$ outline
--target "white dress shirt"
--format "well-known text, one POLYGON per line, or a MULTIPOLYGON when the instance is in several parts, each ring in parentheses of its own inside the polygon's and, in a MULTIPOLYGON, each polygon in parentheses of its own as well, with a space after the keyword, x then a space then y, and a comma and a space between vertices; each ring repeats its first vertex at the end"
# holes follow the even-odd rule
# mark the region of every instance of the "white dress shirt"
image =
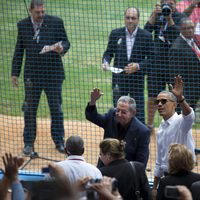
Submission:
POLYGON ((73 183, 82 178, 88 176, 92 178, 90 179, 101 179, 102 177, 102 175, 99 169, 93 165, 86 162, 83 156, 71 155, 72 156, 68 156, 66 160, 55 163, 56 164, 62 167, 66 175, 69 179, 70 182, 73 183))
POLYGON ((137 26, 135 30, 134 30, 132 34, 131 35, 126 27, 126 40, 127 52, 127 56, 128 60, 130 60, 132 49, 134 45, 136 35, 138 28, 137 26))
POLYGON ((162 177, 164 173, 164 172, 168 172, 168 152, 170 144, 177 143, 183 144, 187 146, 192 152, 195 160, 195 151, 194 153, 195 145, 194 140, 192 136, 192 125, 195 119, 195 114, 192 108, 191 107, 191 112, 189 115, 185 116, 183 114, 179 114, 179 116, 176 112, 172 117, 165 121, 163 119, 163 121, 159 127, 157 134, 157 150, 156 163, 154 171, 154 176, 158 177, 162 177))

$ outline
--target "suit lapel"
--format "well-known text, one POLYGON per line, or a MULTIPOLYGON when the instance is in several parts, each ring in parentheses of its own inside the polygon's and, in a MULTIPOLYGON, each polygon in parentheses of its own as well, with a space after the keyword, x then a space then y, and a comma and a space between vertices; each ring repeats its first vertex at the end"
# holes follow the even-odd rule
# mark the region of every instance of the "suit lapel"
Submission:
POLYGON ((134 117, 132 120, 132 121, 127 131, 127 133, 124 139, 126 141, 130 141, 135 140, 136 141, 137 126, 136 118, 134 117))
POLYGON ((123 28, 121 34, 120 33, 120 37, 122 40, 122 50, 121 48, 122 54, 123 56, 121 57, 125 59, 124 55, 126 55, 126 60, 127 58, 127 52, 126 37, 126 32, 125 28, 123 28))

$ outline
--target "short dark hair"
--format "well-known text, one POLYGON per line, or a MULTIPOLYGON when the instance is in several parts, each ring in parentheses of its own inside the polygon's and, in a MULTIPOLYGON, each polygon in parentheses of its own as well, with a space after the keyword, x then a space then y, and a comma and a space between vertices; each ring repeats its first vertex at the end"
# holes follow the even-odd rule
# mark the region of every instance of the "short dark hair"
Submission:
POLYGON ((79 136, 71 136, 67 139, 66 143, 65 147, 66 147, 67 154, 70 155, 82 155, 84 152, 84 143, 83 139, 79 136))
POLYGON ((125 16, 128 10, 131 9, 131 8, 136 10, 137 12, 138 18, 138 20, 140 16, 140 12, 138 8, 134 7, 128 7, 124 12, 124 16, 125 16))
POLYGON ((31 0, 30 7, 30 9, 34 9, 35 6, 38 5, 36 6, 40 5, 44 5, 44 1, 42 0, 31 0))

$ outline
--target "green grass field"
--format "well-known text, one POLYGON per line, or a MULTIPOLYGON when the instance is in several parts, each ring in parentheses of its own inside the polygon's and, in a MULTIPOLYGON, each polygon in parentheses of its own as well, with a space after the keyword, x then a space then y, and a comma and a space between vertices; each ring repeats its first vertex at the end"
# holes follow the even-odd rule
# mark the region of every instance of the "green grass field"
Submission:
MULTIPOLYGON (((129 0, 104 0, 100 1, 88 0, 56 0, 48 0, 46 3, 46 12, 49 14, 61 17, 64 21, 68 36, 71 43, 71 48, 69 51, 64 57, 63 61, 65 66, 66 79, 63 85, 63 105, 64 115, 66 119, 71 119, 84 120, 84 109, 89 97, 89 93, 92 88, 97 87, 101 88, 104 93, 103 98, 99 101, 98 106, 102 113, 112 106, 111 77, 111 73, 101 71, 100 68, 102 55, 105 50, 107 43, 109 34, 112 29, 124 26, 123 15, 124 10, 130 6, 135 6, 139 8, 141 13, 140 22, 140 28, 145 23, 153 8, 155 1, 145 0, 147 1, 138 0, 134 2, 129 0)), ((1 31, 0 38, 1 43, 0 70, 0 113, 3 114, 17 116, 22 116, 21 107, 24 97, 22 73, 20 77, 20 84, 18 89, 12 87, 10 80, 11 65, 14 48, 16 40, 16 34, 17 32, 16 23, 23 18, 27 16, 26 5, 29 6, 29 1, 24 2, 23 0, 4 0, 0 3, 2 11, 0 14, 1 19, 0 24, 1 31)), ((49 110, 46 101, 45 95, 43 95, 40 102, 40 106, 38 112, 38 117, 49 117, 49 110)), ((147 93, 145 91, 145 97, 147 97, 147 93)))

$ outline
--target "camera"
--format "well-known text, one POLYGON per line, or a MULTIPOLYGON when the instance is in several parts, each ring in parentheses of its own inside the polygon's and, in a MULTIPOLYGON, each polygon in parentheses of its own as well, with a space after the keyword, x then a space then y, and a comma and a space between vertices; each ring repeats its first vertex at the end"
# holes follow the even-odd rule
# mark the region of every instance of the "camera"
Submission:
POLYGON ((101 182, 101 179, 91 179, 86 183, 85 188, 86 192, 86 196, 88 200, 98 200, 99 198, 99 196, 97 192, 91 188, 91 186, 92 184, 101 182))
POLYGON ((165 197, 167 198, 180 199, 180 194, 176 186, 166 186, 165 189, 165 197))
MULTIPOLYGON (((97 192, 91 188, 91 185, 95 183, 100 183, 101 181, 101 179, 91 179, 86 183, 85 188, 86 192, 86 196, 88 200, 98 200, 99 198, 99 196, 97 192)), ((116 191, 118 188, 118 182, 114 177, 112 180, 112 191, 116 191)))
POLYGON ((172 10, 172 8, 170 4, 165 3, 161 5, 161 12, 163 16, 169 16, 171 14, 172 10))

